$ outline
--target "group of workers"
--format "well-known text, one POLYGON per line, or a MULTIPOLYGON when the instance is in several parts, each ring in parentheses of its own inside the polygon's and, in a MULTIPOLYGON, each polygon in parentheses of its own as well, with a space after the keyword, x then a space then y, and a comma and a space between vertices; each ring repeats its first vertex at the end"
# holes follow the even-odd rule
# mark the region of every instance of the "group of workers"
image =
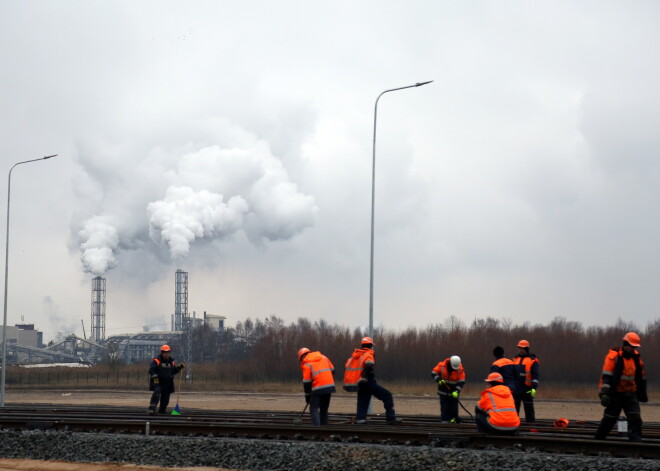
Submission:
MULTIPOLYGON (((520 423, 519 413, 522 404, 527 424, 535 423, 534 399, 539 385, 539 359, 530 350, 530 344, 526 339, 517 343, 518 353, 513 359, 504 358, 504 350, 500 345, 493 349, 495 360, 490 367, 490 372, 484 380, 489 386, 481 392, 475 411, 477 431, 499 434, 516 434, 520 423)), ((605 407, 604 414, 595 435, 595 439, 605 439, 623 410, 628 420, 628 436, 631 441, 642 441, 642 423, 639 402, 648 402, 644 365, 638 350, 641 345, 640 336, 634 332, 624 334, 622 346, 611 348, 605 358, 600 381, 600 402, 605 407)), ((346 362, 343 383, 344 390, 357 393, 356 424, 366 424, 371 397, 381 400, 386 411, 386 424, 397 424, 403 421, 396 415, 392 393, 377 383, 375 376, 374 340, 365 336, 346 362)), ((330 359, 320 352, 304 347, 296 353, 300 364, 306 402, 309 406, 312 425, 328 425, 328 412, 332 394, 336 392, 334 377, 334 367, 330 359)), ((458 407, 460 403, 459 396, 465 384, 466 374, 459 356, 453 355, 438 363, 432 370, 431 375, 438 387, 442 423, 455 423, 459 421, 458 407)), ((159 357, 153 359, 149 370, 151 397, 149 413, 154 414, 160 400, 159 412, 164 414, 174 387, 174 376, 184 368, 184 364, 176 364, 170 356, 170 347, 163 344, 159 357)))

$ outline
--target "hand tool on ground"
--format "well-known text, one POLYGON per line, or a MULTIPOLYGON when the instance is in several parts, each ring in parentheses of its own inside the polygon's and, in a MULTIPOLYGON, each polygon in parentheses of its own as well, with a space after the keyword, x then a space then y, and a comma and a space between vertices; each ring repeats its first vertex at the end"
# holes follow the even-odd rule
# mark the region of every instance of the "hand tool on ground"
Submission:
POLYGON ((304 408, 302 412, 299 417, 295 418, 293 421, 293 423, 298 425, 301 424, 302 424, 302 419, 309 405, 309 403, 306 403, 304 408))

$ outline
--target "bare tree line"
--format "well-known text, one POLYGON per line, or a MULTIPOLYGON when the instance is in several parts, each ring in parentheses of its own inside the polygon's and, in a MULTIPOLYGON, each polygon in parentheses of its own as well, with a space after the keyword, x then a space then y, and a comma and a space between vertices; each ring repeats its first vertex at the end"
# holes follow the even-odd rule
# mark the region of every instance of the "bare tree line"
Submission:
MULTIPOLYGON (((493 318, 477 319, 468 324, 456 317, 452 316, 442 322, 422 328, 409 328, 402 330, 377 329, 374 335, 378 378, 387 381, 419 383, 430 379, 430 372, 437 362, 453 354, 460 355, 467 373, 468 382, 479 381, 485 377, 494 358, 491 350, 498 344, 505 349, 505 357, 514 357, 518 350, 516 346, 520 339, 527 339, 531 345, 530 351, 540 357, 541 383, 567 383, 575 385, 593 385, 598 382, 604 356, 609 348, 621 346, 621 337, 627 332, 633 330, 639 333, 642 339, 641 353, 646 363, 649 382, 657 382, 660 365, 656 360, 660 346, 660 318, 643 328, 620 319, 615 325, 585 327, 579 322, 557 317, 545 325, 527 323, 519 324, 493 318)), ((280 382, 299 381, 299 368, 295 356, 298 349, 303 346, 323 352, 334 364, 339 382, 343 374, 344 363, 365 333, 359 329, 351 329, 322 320, 312 322, 303 318, 287 325, 282 319, 272 316, 265 319, 246 320, 216 336, 208 327, 197 328, 194 334, 195 353, 194 362, 214 362, 218 380, 230 382, 280 382)))

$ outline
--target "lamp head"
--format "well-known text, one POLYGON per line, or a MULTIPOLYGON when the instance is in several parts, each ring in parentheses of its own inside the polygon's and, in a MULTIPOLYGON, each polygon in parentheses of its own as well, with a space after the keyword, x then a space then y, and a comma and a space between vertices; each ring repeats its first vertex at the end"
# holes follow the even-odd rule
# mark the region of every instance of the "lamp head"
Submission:
POLYGON ((428 84, 433 82, 433 80, 429 81, 421 82, 419 82, 414 85, 417 87, 428 84))
POLYGON ((55 157, 56 157, 60 154, 53 154, 55 155, 51 155, 43 157, 43 160, 49 159, 55 157))

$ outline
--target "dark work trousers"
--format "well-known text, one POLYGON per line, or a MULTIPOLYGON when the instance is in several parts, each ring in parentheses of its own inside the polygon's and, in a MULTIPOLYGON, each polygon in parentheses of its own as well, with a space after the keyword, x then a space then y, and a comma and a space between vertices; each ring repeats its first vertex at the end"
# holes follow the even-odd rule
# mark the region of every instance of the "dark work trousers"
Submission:
POLYGON ((535 413, 533 399, 527 392, 519 393, 513 393, 516 410, 520 417, 520 407, 522 402, 524 408, 525 416, 525 423, 535 423, 535 413))
POLYGON ((316 426, 324 425, 328 425, 328 411, 332 393, 327 393, 325 394, 312 394, 310 400, 310 415, 312 424, 316 426))
POLYGON ((475 419, 476 423, 478 432, 495 434, 502 435, 513 435, 517 433, 517 430, 509 431, 505 431, 494 428, 488 421, 488 415, 483 411, 477 408, 475 411, 476 415, 475 419))
POLYGON ((450 396, 439 394, 440 402, 441 415, 440 413, 441 422, 449 422, 453 419, 458 420, 458 400, 450 396))
POLYGON ((166 408, 169 403, 171 391, 171 388, 160 385, 156 385, 153 392, 150 402, 150 406, 149 408, 155 411, 160 399, 160 404, 159 413, 166 413, 166 408))
POLYGON ((376 381, 363 382, 358 384, 357 419, 358 420, 366 420, 369 404, 372 396, 383 402, 386 413, 386 420, 394 420, 396 417, 393 399, 391 392, 377 384, 376 381))
POLYGON ((642 441, 642 422, 639 402, 635 393, 615 393, 610 396, 611 401, 610 405, 605 408, 603 417, 595 434, 595 439, 605 439, 612 428, 617 421, 622 409, 626 416, 628 423, 628 437, 630 441, 642 441))

